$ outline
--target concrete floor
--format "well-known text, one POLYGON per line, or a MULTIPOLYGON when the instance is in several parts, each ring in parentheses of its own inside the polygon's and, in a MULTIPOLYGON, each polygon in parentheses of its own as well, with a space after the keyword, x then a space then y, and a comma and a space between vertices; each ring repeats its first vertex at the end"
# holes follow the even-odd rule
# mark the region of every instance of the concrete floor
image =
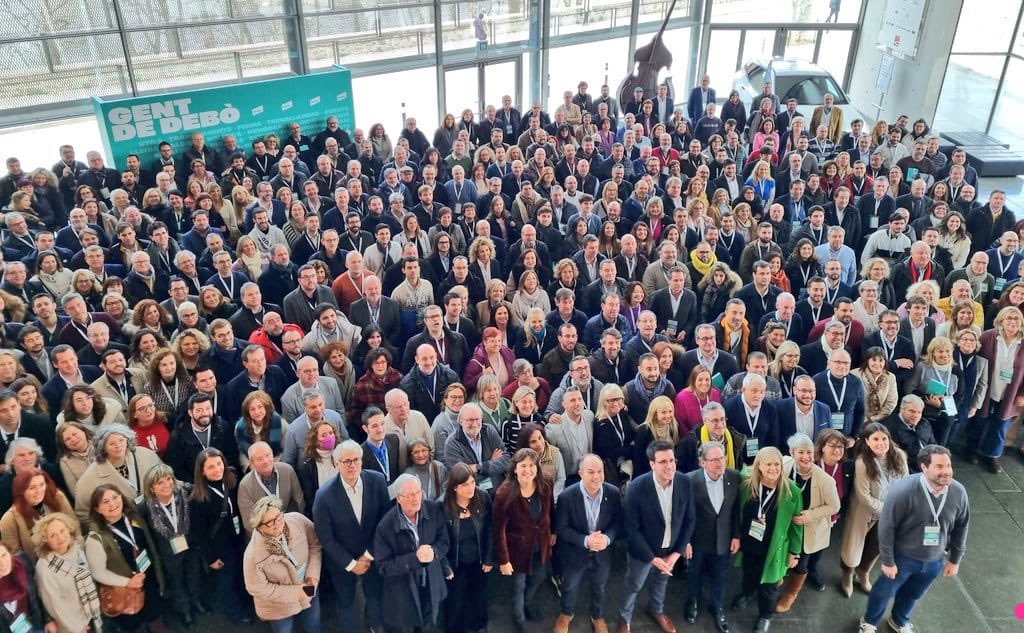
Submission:
MULTIPOLYGON (((938 580, 916 609, 913 619, 917 633, 1007 633, 1024 631, 1024 622, 1014 617, 1015 604, 1024 603, 1024 468, 1024 461, 1014 452, 1009 451, 1003 459, 1004 474, 996 475, 954 459, 955 476, 969 491, 972 514, 968 550, 958 577, 938 580)), ((850 600, 841 596, 835 586, 839 581, 838 544, 841 534, 833 532, 833 544, 819 567, 829 588, 820 594, 806 588, 789 614, 775 616, 771 631, 798 633, 855 632, 866 603, 866 595, 856 592, 850 600)), ((710 618, 703 612, 695 626, 685 624, 682 613, 686 596, 685 579, 680 577, 670 580, 666 610, 680 631, 714 632, 710 618)), ((491 633, 512 631, 508 599, 509 581, 493 573, 491 577, 491 633)), ((550 584, 545 584, 539 593, 537 606, 545 616, 545 621, 526 624, 530 633, 548 632, 558 611, 557 597, 550 584)), ((614 630, 624 555, 612 576, 606 608, 609 626, 614 630)), ((206 616, 195 631, 211 631, 224 625, 230 630, 242 632, 270 630, 264 623, 243 627, 229 625, 224 617, 206 616)), ((326 599, 324 606, 324 628, 327 633, 353 633, 363 630, 336 620, 336 612, 326 599)), ((752 606, 742 613, 728 612, 733 631, 744 633, 752 630, 756 617, 756 607, 752 606)), ((640 596, 632 629, 637 633, 657 633, 658 629, 642 611, 647 599, 644 593, 640 596)), ((590 633, 589 613, 583 600, 570 630, 574 633, 590 633)), ((739 586, 739 570, 734 568, 732 588, 739 586)))

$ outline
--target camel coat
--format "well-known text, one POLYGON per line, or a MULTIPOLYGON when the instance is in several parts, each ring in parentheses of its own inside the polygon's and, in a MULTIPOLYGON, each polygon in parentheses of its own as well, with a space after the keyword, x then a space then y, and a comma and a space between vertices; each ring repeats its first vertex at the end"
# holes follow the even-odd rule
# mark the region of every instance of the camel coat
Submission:
MULTIPOLYGON (((803 527, 803 552, 808 554, 813 553, 826 549, 830 545, 831 523, 831 517, 840 511, 840 501, 835 480, 817 465, 812 463, 811 478, 811 493, 810 506, 805 509, 807 513, 806 521, 803 527)), ((792 472, 794 465, 794 460, 788 456, 783 457, 783 476, 792 481, 792 472)))
MULTIPOLYGON (((855 462, 853 488, 853 494, 849 497, 850 509, 846 516, 841 548, 842 563, 848 567, 854 568, 860 566, 866 536, 870 529, 875 526, 881 514, 882 502, 879 497, 881 488, 879 480, 868 479, 863 460, 858 458, 855 462)), ((899 473, 898 478, 906 477, 908 473, 904 467, 903 472, 899 473)), ((902 449, 894 448, 902 453, 902 449)))
MULTIPOLYGON (((24 552, 34 564, 38 558, 31 539, 31 531, 24 518, 17 511, 16 507, 12 506, 0 518, 0 535, 2 535, 2 542, 12 554, 24 552)), ((73 508, 64 493, 58 490, 56 494, 57 508, 48 508, 47 512, 61 512, 70 517, 75 516, 73 508)))
POLYGON ((289 534, 288 539, 289 548, 296 559, 296 566, 285 556, 272 553, 267 549, 267 537, 255 530, 243 556, 243 572, 246 589, 254 599, 255 611, 260 619, 266 621, 278 620, 294 616, 310 606, 311 598, 305 594, 302 588, 304 581, 298 576, 297 567, 306 566, 305 578, 319 580, 321 576, 322 550, 312 522, 301 513, 289 512, 284 515, 289 534))

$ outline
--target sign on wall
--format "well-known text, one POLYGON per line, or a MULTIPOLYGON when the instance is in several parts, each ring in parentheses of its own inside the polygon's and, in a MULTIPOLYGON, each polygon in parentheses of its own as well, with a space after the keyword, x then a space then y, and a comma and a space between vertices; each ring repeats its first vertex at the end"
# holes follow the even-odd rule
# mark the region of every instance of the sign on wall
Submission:
POLYGON ((341 129, 351 130, 354 126, 351 72, 346 68, 336 66, 328 72, 195 90, 108 101, 94 96, 94 109, 107 155, 121 168, 129 154, 138 154, 144 166, 158 157, 158 145, 164 141, 171 143, 176 157, 190 146, 190 136, 196 131, 204 133, 208 146, 220 148, 219 138, 229 134, 236 136, 239 147, 249 151, 251 140, 273 133, 283 138, 288 134, 287 124, 298 121, 304 133, 311 136, 324 129, 327 116, 337 115, 341 129))
POLYGON ((883 18, 882 28, 879 33, 878 45, 892 55, 905 60, 913 60, 916 56, 928 0, 888 0, 883 18))

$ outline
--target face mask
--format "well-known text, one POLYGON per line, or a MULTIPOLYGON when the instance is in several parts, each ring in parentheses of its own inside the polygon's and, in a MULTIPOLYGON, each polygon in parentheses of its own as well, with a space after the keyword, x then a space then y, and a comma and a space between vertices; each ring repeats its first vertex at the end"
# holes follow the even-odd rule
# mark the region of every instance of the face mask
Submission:
POLYGON ((336 444, 336 437, 333 435, 329 435, 319 439, 318 446, 320 450, 329 451, 333 450, 336 444))

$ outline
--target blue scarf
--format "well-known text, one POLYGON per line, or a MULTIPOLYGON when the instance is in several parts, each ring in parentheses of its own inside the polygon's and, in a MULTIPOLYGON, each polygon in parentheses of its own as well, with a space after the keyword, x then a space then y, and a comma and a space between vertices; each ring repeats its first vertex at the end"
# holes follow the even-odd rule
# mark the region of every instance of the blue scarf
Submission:
POLYGON ((651 401, 655 398, 665 393, 668 382, 664 375, 659 377, 654 388, 650 389, 647 388, 640 374, 638 374, 631 382, 633 389, 644 401, 645 407, 650 405, 651 401))

